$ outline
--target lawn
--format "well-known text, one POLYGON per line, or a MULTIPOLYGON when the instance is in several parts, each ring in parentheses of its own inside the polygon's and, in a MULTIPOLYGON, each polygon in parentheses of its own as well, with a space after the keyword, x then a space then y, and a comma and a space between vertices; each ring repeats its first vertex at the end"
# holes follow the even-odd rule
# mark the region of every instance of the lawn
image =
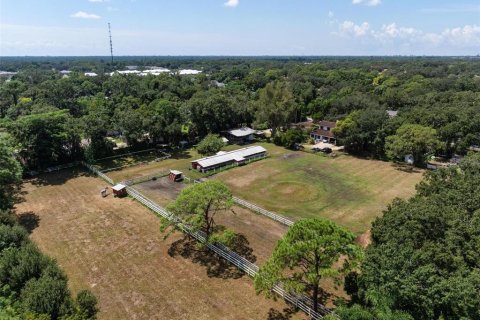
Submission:
MULTIPOLYGON (((17 206, 17 212, 23 221, 30 221, 31 238, 43 251, 56 259, 68 275, 71 290, 75 293, 84 288, 90 288, 99 299, 99 319, 282 319, 286 306, 282 301, 275 302, 260 296, 256 296, 252 280, 227 263, 211 253, 199 253, 177 232, 165 241, 159 230, 160 221, 153 213, 131 198, 102 198, 98 191, 106 185, 102 180, 87 175, 82 171, 63 170, 59 172, 41 176, 24 184, 25 201, 17 206)), ((293 319, 303 317, 301 313, 293 314, 293 319)))
POLYGON ((213 177, 223 181, 232 189, 234 194, 265 208, 295 219, 310 217, 324 217, 332 220, 348 228, 358 234, 367 231, 375 217, 379 216, 389 203, 396 197, 407 198, 414 194, 415 186, 422 178, 422 171, 408 172, 400 170, 392 163, 374 160, 362 159, 343 154, 333 158, 322 155, 296 151, 290 151, 271 144, 259 143, 269 151, 269 158, 240 167, 219 173, 213 177))
MULTIPOLYGON (((187 150, 177 151, 172 154, 172 158, 156 162, 144 163, 129 167, 107 172, 107 175, 117 182, 142 176, 144 176, 172 169, 183 171, 187 176, 194 179, 205 175, 191 169, 191 161, 203 157, 197 153, 195 149, 185 149, 187 150)), ((126 158, 128 159, 123 162, 132 163, 141 162, 144 156, 136 156, 134 155, 126 158)), ((105 169, 118 166, 111 163, 108 165, 103 163, 102 167, 105 169)), ((119 161, 123 160, 117 159, 119 161)))

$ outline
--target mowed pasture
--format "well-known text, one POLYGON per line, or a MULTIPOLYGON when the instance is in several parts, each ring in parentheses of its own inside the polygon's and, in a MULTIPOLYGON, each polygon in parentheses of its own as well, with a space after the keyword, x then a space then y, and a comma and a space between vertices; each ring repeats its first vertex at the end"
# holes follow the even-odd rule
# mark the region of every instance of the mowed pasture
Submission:
MULTIPOLYGON (((250 210, 237 205, 234 205, 231 209, 224 212, 220 212, 215 219, 217 225, 225 227, 233 231, 237 234, 239 241, 230 248, 242 255, 250 261, 260 266, 270 258, 277 243, 287 231, 288 227, 265 216, 255 213, 250 210)), ((187 186, 186 184, 170 181, 166 176, 159 179, 146 182, 135 185, 134 188, 155 202, 165 207, 174 200, 183 188, 187 186)), ((341 286, 336 286, 331 279, 326 279, 321 281, 321 286, 327 296, 325 303, 329 307, 333 307, 333 302, 339 297, 347 297, 341 286)))
MULTIPOLYGON (((179 233, 175 233, 165 241, 159 230, 160 221, 153 213, 131 198, 102 198, 98 191, 106 185, 102 180, 91 176, 80 170, 65 170, 41 176, 24 184, 25 201, 17 206, 17 212, 25 220, 33 221, 31 237, 43 251, 56 259, 68 275, 70 287, 74 293, 89 287, 99 298, 100 319, 278 319, 291 311, 283 301, 272 301, 260 296, 256 296, 252 280, 224 261, 209 253, 200 253, 179 233)), ((301 313, 295 313, 292 319, 304 317, 301 313)))
POLYGON ((110 160, 98 163, 97 166, 102 170, 117 167, 121 165, 140 163, 140 164, 118 169, 118 170, 109 171, 107 175, 116 182, 149 175, 160 172, 167 172, 171 169, 179 170, 185 172, 193 178, 204 176, 196 171, 188 171, 191 167, 191 161, 202 157, 193 149, 187 149, 174 152, 169 160, 153 161, 155 159, 148 158, 149 163, 141 163, 145 157, 144 155, 134 155, 126 157, 126 159, 122 158, 116 159, 113 161, 110 160))
POLYGON ((333 158, 323 155, 289 150, 270 144, 260 144, 268 150, 270 157, 266 159, 219 173, 212 178, 224 181, 229 186, 235 195, 267 209, 295 219, 311 217, 324 217, 342 225, 359 234, 368 230, 372 221, 379 215, 395 197, 407 198, 413 195, 415 191, 415 185, 422 179, 423 173, 421 169, 406 173, 393 163, 359 158, 343 154, 333 158))
MULTIPOLYGON (((217 225, 225 226, 233 231, 240 236, 241 243, 234 249, 252 262, 261 265, 264 261, 270 257, 277 242, 287 232, 287 226, 283 225, 264 216, 254 213, 247 209, 234 205, 231 209, 217 214, 215 220, 217 225)), ((155 202, 165 207, 174 200, 186 184, 174 182, 165 177, 156 180, 135 185, 134 188, 155 202)))

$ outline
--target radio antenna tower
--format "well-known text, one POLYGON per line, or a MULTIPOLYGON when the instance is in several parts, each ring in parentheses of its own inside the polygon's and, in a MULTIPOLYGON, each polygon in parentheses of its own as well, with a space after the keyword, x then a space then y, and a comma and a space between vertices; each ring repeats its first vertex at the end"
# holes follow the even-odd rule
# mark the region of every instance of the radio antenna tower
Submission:
POLYGON ((110 23, 108 23, 109 36, 110 44, 111 59, 112 65, 113 63, 113 46, 112 42, 111 29, 110 23))

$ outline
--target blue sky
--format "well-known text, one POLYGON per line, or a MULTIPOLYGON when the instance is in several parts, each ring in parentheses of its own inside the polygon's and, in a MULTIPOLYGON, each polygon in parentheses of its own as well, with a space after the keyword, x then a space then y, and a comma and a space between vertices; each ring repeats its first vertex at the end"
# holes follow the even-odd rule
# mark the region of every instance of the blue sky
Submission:
POLYGON ((0 0, 0 55, 109 55, 107 22, 111 23, 115 55, 475 55, 480 54, 480 0, 415 0, 170 0, 0 0))

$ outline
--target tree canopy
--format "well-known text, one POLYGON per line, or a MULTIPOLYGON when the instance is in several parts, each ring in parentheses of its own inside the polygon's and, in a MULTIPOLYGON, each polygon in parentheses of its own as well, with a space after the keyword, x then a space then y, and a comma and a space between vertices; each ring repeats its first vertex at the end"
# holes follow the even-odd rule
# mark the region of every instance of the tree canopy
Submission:
POLYGON ((393 159, 402 157, 409 154, 413 155, 415 163, 422 164, 427 159, 428 155, 434 155, 436 151, 441 150, 443 146, 441 142, 437 137, 437 133, 435 129, 415 124, 404 124, 398 129, 394 135, 386 137, 386 143, 385 145, 387 156, 393 159))
POLYGON ((319 282, 323 278, 334 278, 338 280, 342 274, 356 266, 357 259, 359 255, 359 249, 354 243, 355 237, 352 233, 328 220, 313 218, 298 221, 290 227, 286 234, 277 244, 270 259, 261 267, 255 278, 255 286, 257 293, 264 292, 270 296, 270 291, 277 283, 281 282, 286 290, 298 293, 307 293, 312 297, 314 310, 317 311, 319 299, 323 298, 319 282), (340 268, 333 265, 338 262, 341 256, 345 257, 340 268))
MULTIPOLYGON (((215 216, 218 214, 224 214, 230 209, 233 204, 232 194, 225 184, 216 180, 210 180, 205 182, 192 185, 182 190, 174 202, 168 205, 167 209, 180 218, 195 230, 199 230, 205 233, 207 241, 211 241, 211 237, 215 232, 215 216)), ((216 241, 220 241, 221 234, 217 234, 220 236, 213 239, 216 241)), ((231 234, 225 234, 227 238, 231 234)))
POLYGON ((20 164, 16 158, 15 159, 14 149, 9 140, 5 136, 0 134, 0 210, 11 209, 18 195, 20 182, 22 177, 22 169, 20 164))
POLYGON ((376 293, 390 298, 392 309, 407 311, 414 319, 480 319, 480 259, 480 200, 480 156, 476 155, 468 158, 458 166, 427 173, 425 179, 418 187, 417 194, 409 200, 396 200, 372 226, 372 243, 366 251, 366 257, 361 269, 359 280, 360 290, 359 295, 363 301, 370 295, 376 293))
POLYGON ((200 154, 205 155, 211 155, 216 153, 222 149, 225 145, 225 144, 219 135, 215 134, 208 134, 197 146, 197 150, 200 154))

